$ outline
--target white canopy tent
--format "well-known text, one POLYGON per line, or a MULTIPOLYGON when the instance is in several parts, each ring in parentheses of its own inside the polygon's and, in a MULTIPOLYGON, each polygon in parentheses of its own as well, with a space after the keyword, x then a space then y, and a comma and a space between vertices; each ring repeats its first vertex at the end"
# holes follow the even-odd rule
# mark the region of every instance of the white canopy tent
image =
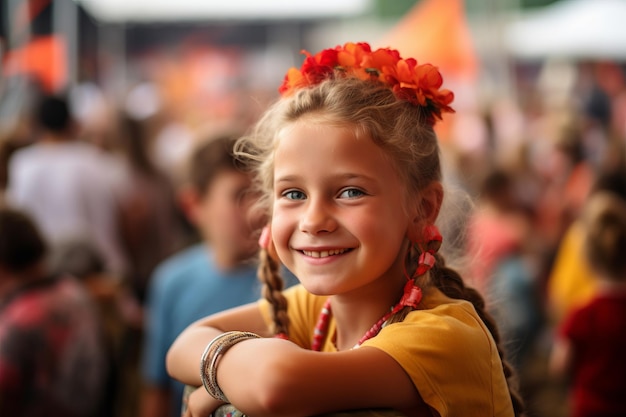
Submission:
POLYGON ((529 12, 516 21, 510 24, 506 32, 506 42, 508 50, 516 57, 531 59, 549 58, 594 59, 626 59, 626 0, 563 0, 537 11, 529 12))
POLYGON ((311 2, 305 2, 289 0, 139 0, 73 0, 83 5, 92 15, 102 21, 111 23, 140 22, 160 22, 194 20, 247 20, 313 18, 340 16, 353 16, 367 11, 370 5, 370 0, 318 0, 311 2))

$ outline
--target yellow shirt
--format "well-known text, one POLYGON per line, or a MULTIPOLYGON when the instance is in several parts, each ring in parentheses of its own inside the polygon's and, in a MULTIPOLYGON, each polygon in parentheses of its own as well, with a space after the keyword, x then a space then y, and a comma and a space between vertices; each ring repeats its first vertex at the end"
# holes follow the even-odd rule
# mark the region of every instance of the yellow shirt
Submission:
POLYGON ((548 293, 551 318, 554 322, 559 323, 565 318, 570 311, 579 306, 586 304, 596 293, 596 279, 583 253, 584 230, 582 224, 575 222, 568 229, 561 242, 548 282, 548 293))
MULTIPOLYGON (((443 417, 450 416, 514 416, 508 389, 495 343, 489 332, 470 303, 462 300, 451 300, 437 290, 429 290, 423 301, 425 309, 413 311, 401 322, 385 326, 377 336, 364 342, 363 346, 371 346, 382 350, 395 359, 409 375, 424 401, 443 417)), ((289 305, 288 313, 290 320, 290 340, 304 348, 310 349, 314 327, 326 298, 310 294, 299 284, 285 292, 289 305)), ((321 350, 327 352, 337 351, 332 342, 336 326, 335 321, 331 318, 325 343, 321 350)), ((267 322, 271 323, 269 302, 261 301, 261 310, 267 322)))

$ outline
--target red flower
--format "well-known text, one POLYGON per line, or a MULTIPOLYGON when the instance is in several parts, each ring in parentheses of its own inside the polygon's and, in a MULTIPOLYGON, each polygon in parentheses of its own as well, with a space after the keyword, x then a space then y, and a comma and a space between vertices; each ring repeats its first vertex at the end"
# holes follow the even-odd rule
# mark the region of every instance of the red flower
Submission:
POLYGON ((436 118, 441 119, 441 112, 454 112, 450 105, 454 97, 451 91, 439 88, 443 85, 443 79, 437 68, 430 64, 419 65, 414 58, 402 59, 398 51, 388 48, 382 48, 372 51, 370 45, 366 43, 347 43, 332 49, 326 49, 313 56, 309 52, 303 51, 306 57, 300 69, 292 68, 288 71, 279 90, 282 95, 286 96, 292 94, 295 90, 319 83, 328 78, 336 77, 340 74, 366 80, 377 80, 389 86, 398 98, 424 108, 429 112, 429 119, 433 124, 436 118))

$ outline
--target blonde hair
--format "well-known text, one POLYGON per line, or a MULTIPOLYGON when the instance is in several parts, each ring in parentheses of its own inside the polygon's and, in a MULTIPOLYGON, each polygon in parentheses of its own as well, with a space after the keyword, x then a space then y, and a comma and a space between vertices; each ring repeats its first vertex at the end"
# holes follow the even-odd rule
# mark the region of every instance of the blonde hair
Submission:
MULTIPOLYGON (((244 158, 256 171, 257 184, 265 197, 259 202, 269 217, 271 213, 271 200, 273 193, 273 154, 278 133, 286 126, 306 116, 320 117, 322 121, 339 126, 352 126, 357 137, 370 137, 393 161, 401 180, 406 184, 408 195, 415 195, 431 183, 442 181, 441 165, 437 138, 431 123, 432 116, 427 109, 397 98, 388 87, 378 82, 361 80, 351 77, 335 77, 306 88, 301 89, 291 96, 282 98, 267 111, 250 135, 242 138, 236 146, 237 154, 244 158)), ((483 297, 476 291, 466 286, 458 273, 445 265, 443 257, 438 254, 436 266, 428 273, 417 278, 420 286, 434 285, 449 297, 470 301, 490 331, 498 347, 507 382, 513 374, 512 369, 504 360, 494 319, 486 312, 483 297)), ((278 262, 262 250, 259 277, 264 284, 264 294, 273 306, 274 314, 274 326, 276 333, 288 334, 287 303, 281 292, 283 287, 279 272, 278 262)), ((407 270, 415 270, 420 252, 418 248, 412 248, 407 257, 407 270)), ((511 388, 511 396, 516 415, 521 415, 522 403, 515 390, 511 388)), ((411 308, 404 308, 391 321, 402 321, 411 308)))
POLYGON ((608 191, 602 191, 593 195, 584 209, 582 218, 585 229, 584 250, 592 268, 608 279, 615 281, 626 281, 626 259, 624 251, 626 247, 626 202, 616 194, 608 191))

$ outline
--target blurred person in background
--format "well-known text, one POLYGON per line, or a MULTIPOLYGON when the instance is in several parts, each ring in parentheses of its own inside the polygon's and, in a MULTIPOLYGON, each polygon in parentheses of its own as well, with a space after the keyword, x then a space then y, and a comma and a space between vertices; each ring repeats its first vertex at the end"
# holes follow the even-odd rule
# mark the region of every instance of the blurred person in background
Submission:
POLYGON ((92 242, 104 258, 106 267, 112 274, 121 276, 126 267, 126 259, 121 246, 119 230, 119 177, 110 173, 117 172, 114 160, 94 146, 76 139, 73 122, 65 97, 43 96, 35 112, 35 120, 38 130, 35 143, 14 153, 9 162, 8 202, 31 215, 49 243, 53 252, 55 247, 65 241, 75 239, 85 239, 92 242))
POLYGON ((480 187, 476 208, 469 222, 467 236, 468 251, 472 258, 471 271, 469 275, 474 286, 484 294, 487 293, 494 269, 499 261, 509 253, 516 251, 523 245, 530 225, 521 207, 516 198, 514 180, 508 173, 501 169, 495 168, 486 175, 480 187))
POLYGON ((102 345, 106 359, 107 373, 106 386, 102 388, 103 403, 99 415, 103 417, 118 417, 136 414, 138 378, 137 365, 137 326, 137 303, 125 283, 110 277, 104 266, 104 261, 94 246, 88 242, 78 240, 66 242, 58 247, 54 255, 49 260, 50 270, 56 275, 69 275, 77 279, 85 287, 97 310, 103 337, 102 345))
POLYGON ((571 412, 572 417, 614 417, 626 415, 626 400, 623 395, 626 384, 626 362, 623 355, 626 350, 626 193, 619 194, 607 191, 595 192, 588 202, 581 220, 583 231, 582 253, 597 278, 595 294, 586 304, 570 311, 558 329, 550 363, 552 373, 570 376, 571 412))
POLYGON ((252 232, 255 228, 255 221, 248 217, 250 205, 255 201, 249 191, 252 176, 240 170, 233 154, 234 137, 224 136, 205 141, 197 146, 188 163, 188 184, 180 194, 186 214, 199 231, 202 242, 188 248, 166 260, 157 268, 150 282, 147 303, 147 317, 142 366, 144 385, 141 415, 147 417, 180 416, 184 385, 170 378, 166 371, 165 362, 166 353, 177 336, 191 323, 207 315, 257 300, 260 296, 260 285, 257 280, 255 256, 257 252, 257 242, 252 232))
POLYGON ((106 375, 106 365, 98 318, 91 299, 82 285, 73 278, 52 276, 45 262, 47 246, 34 224, 24 213, 6 208, 0 208, 0 416, 48 416, 85 417, 104 416, 102 398, 106 375))
POLYGON ((572 111, 568 111, 563 114, 548 114, 546 123, 553 125, 551 129, 546 129, 552 135, 545 138, 548 142, 543 154, 536 155, 538 168, 543 178, 543 190, 536 204, 537 220, 537 228, 545 240, 548 263, 553 258, 556 248, 571 224, 578 216, 595 179, 595 171, 589 160, 583 144, 583 132, 581 124, 577 120, 579 113, 572 111))
POLYGON ((5 194, 9 180, 8 165, 12 155, 19 149, 32 143, 32 139, 33 133, 32 124, 28 115, 20 114, 15 117, 14 123, 10 126, 0 129, 0 200, 4 200, 5 194))
POLYGON ((521 202, 517 195, 515 178, 502 169, 494 168, 485 178, 481 187, 476 209, 469 222, 467 234, 468 253, 472 260, 469 274, 474 285, 484 294, 489 310, 494 316, 502 333, 512 364, 519 370, 542 325, 542 309, 536 277, 536 268, 527 248, 530 242, 532 220, 531 215, 521 202))
POLYGON ((102 91, 96 85, 85 83, 72 90, 70 106, 80 125, 80 138, 94 145, 112 160, 115 167, 109 170, 110 177, 117 176, 119 185, 120 225, 122 245, 127 261, 125 280, 140 305, 143 304, 147 283, 156 264, 191 242, 193 234, 177 203, 174 188, 178 183, 155 162, 155 137, 161 123, 160 99, 155 89, 144 83, 129 89, 122 106, 117 106, 107 100, 102 91))
MULTIPOLYGON (((559 324, 573 310, 590 301, 596 293, 598 281, 594 278, 595 273, 586 257, 582 256, 584 237, 584 227, 582 221, 575 221, 568 229, 558 248, 556 258, 550 273, 547 288, 548 313, 553 324, 559 324)), ((608 192, 621 196, 626 200, 626 170, 620 169, 609 172, 601 173, 593 186, 589 199, 598 193, 608 192)))
POLYGON ((156 266, 166 258, 186 245, 190 239, 180 210, 177 204, 174 187, 170 178, 155 165, 150 155, 151 143, 145 120, 139 120, 129 115, 125 114, 120 116, 120 132, 117 143, 119 152, 127 180, 122 187, 121 196, 121 228, 125 250, 128 260, 128 281, 138 301, 143 305, 149 280, 156 266))
POLYGON ((152 154, 151 118, 141 117, 127 110, 119 113, 117 129, 108 144, 125 180, 120 189, 120 229, 123 247, 128 262, 122 294, 126 313, 131 313, 129 317, 125 317, 128 326, 120 361, 125 365, 120 373, 120 383, 124 388, 118 390, 125 408, 136 411, 139 406, 139 394, 141 390, 141 378, 140 365, 145 328, 145 300, 149 282, 158 264, 177 251, 189 244, 192 238, 176 199, 173 181, 161 169, 154 164, 152 154))
POLYGON ((623 133, 615 128, 620 119, 615 99, 624 89, 623 71, 617 64, 584 62, 579 65, 579 77, 576 95, 570 97, 570 113, 560 122, 554 154, 538 155, 537 159, 556 173, 560 168, 563 173, 548 186, 537 207, 537 213, 543 216, 543 221, 536 225, 537 233, 547 237, 544 230, 556 229, 556 240, 545 238, 548 247, 545 263, 545 278, 548 309, 552 323, 560 323, 570 309, 585 303, 593 296, 596 282, 585 258, 580 256, 583 237, 581 223, 577 220, 583 206, 591 194, 602 189, 616 190, 621 189, 625 174, 624 168, 625 144, 623 133))

